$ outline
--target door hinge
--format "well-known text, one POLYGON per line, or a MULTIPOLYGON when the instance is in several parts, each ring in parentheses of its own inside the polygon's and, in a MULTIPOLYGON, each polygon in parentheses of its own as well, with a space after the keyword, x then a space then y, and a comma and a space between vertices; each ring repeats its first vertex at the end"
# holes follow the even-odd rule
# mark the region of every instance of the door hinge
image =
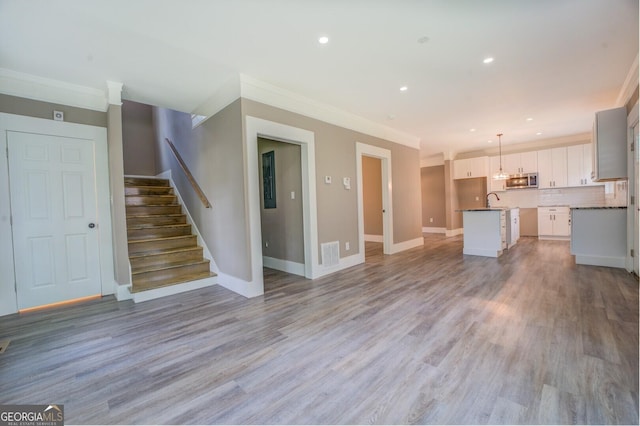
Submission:
POLYGON ((635 148, 635 142, 633 141, 631 141, 630 146, 630 151, 633 152, 634 152, 635 148))
POLYGON ((636 196, 632 195, 630 197, 630 203, 631 205, 635 205, 635 197, 636 196))
POLYGON ((630 257, 633 257, 631 258, 635 257, 634 249, 630 249, 630 257))

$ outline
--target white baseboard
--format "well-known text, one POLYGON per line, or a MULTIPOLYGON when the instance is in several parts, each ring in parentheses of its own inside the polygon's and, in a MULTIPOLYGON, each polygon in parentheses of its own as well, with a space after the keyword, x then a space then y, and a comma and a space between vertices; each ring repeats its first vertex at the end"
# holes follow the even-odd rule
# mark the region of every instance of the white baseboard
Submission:
POLYGON ((293 274, 305 277, 305 266, 303 263, 299 263, 286 260, 279 259, 266 256, 263 256, 263 266, 269 268, 293 274))
POLYGON ((446 234, 446 228, 442 227, 423 227, 422 230, 423 233, 429 233, 446 234))
POLYGON ((466 255, 471 255, 488 257, 492 257, 496 258, 502 255, 503 251, 501 250, 499 251, 488 249, 470 248, 472 249, 464 248, 463 249, 463 254, 466 255))
POLYGON ((263 282, 262 281, 262 276, 260 276, 259 282, 255 281, 247 281, 222 273, 218 273, 218 284, 228 289, 245 297, 250 298, 262 295, 264 294, 263 282))
POLYGON ((420 237, 412 240, 408 240, 400 243, 393 244, 391 248, 391 254, 395 254, 400 252, 414 248, 424 246, 424 238, 420 237))
POLYGON ((383 242, 383 235, 364 234, 364 241, 373 242, 383 242))
POLYGON ((626 257, 618 257, 596 256, 575 255, 575 260, 576 264, 611 267, 618 268, 626 268, 626 257))
POLYGON ((570 236, 546 236, 542 235, 541 237, 539 234, 538 239, 541 240, 546 240, 565 241, 570 241, 570 236))
POLYGON ((210 286, 217 284, 217 276, 211 277, 173 285, 150 290, 136 293, 132 293, 132 297, 135 303, 139 303, 160 298, 198 289, 210 286))
POLYGON ((447 237, 451 237, 459 235, 461 235, 465 232, 463 232, 463 228, 458 228, 456 229, 446 230, 445 232, 445 236, 447 237))
POLYGON ((338 265, 327 267, 320 265, 312 278, 313 279, 319 278, 332 273, 363 263, 365 262, 364 253, 360 253, 353 255, 342 258, 339 259, 338 265))
POLYGON ((116 283, 114 286, 114 294, 116 298, 116 300, 120 301, 129 300, 133 298, 133 296, 131 292, 130 293, 131 284, 123 284, 121 285, 116 283))

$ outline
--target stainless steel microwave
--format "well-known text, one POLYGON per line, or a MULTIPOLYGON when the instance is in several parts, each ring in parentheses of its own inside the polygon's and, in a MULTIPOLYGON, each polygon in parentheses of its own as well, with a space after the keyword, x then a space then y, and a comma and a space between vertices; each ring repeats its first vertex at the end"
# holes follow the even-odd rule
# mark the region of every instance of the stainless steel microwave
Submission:
POLYGON ((507 178, 506 183, 506 189, 519 189, 534 188, 538 188, 538 177, 537 173, 523 173, 525 174, 512 175, 507 178))

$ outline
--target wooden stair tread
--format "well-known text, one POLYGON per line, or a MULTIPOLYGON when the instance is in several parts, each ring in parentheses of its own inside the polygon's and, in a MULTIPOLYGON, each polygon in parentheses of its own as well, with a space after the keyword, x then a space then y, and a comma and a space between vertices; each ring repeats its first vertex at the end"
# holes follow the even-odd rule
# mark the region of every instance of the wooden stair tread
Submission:
POLYGON ((177 236, 145 239, 135 240, 129 242, 132 242, 139 243, 146 242, 163 241, 170 240, 174 240, 190 238, 195 237, 195 235, 191 234, 187 235, 177 236))
POLYGON ((182 228, 191 227, 191 224, 185 223, 172 223, 170 224, 165 224, 157 225, 151 224, 139 225, 135 225, 127 226, 127 230, 135 230, 148 229, 171 228, 182 228))
POLYGON ((165 263, 160 265, 153 265, 145 267, 135 268, 136 270, 132 270, 132 276, 138 275, 146 273, 160 271, 176 269, 183 267, 200 265, 205 264, 210 264, 209 260, 202 258, 197 261, 188 261, 190 262, 181 261, 165 263))
POLYGON ((136 293, 153 289, 165 287, 172 285, 179 284, 187 282, 207 278, 214 277, 217 275, 211 272, 185 275, 176 278, 158 281, 144 281, 138 282, 133 284, 131 288, 131 293, 136 293))
POLYGON ((199 246, 194 246, 190 247, 185 247, 168 249, 160 251, 149 253, 138 253, 130 255, 129 258, 131 260, 135 260, 140 258, 144 258, 156 256, 159 257, 164 255, 179 254, 191 251, 195 251, 203 249, 199 246))

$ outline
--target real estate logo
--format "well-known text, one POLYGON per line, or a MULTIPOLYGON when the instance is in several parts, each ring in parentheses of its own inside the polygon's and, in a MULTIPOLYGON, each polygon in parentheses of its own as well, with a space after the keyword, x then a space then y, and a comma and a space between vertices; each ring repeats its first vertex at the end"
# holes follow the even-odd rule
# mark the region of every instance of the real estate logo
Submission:
POLYGON ((0 405, 0 426, 64 426, 64 406, 60 404, 52 404, 48 405, 0 405))

